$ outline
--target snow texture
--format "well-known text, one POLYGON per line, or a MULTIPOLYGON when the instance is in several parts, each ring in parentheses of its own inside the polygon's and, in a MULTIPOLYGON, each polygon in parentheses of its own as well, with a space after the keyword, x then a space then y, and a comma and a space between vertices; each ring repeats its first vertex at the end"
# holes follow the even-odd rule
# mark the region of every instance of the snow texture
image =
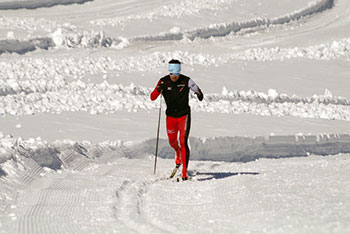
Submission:
POLYGON ((9 1, 5 0, 7 1, 1 1, 0 4, 0 10, 6 10, 27 9, 34 9, 44 7, 51 7, 57 5, 81 4, 93 0, 39 0, 41 1, 33 0, 29 0, 13 1, 9 1))
MULTIPOLYGON (((59 79, 46 81, 42 79, 38 80, 19 82, 13 79, 9 79, 0 91, 0 115, 28 115, 46 112, 59 114, 64 111, 85 111, 93 114, 106 113, 112 113, 122 110, 133 111, 157 109, 158 104, 149 100, 151 89, 142 87, 138 87, 133 84, 129 86, 117 85, 111 85, 106 81, 100 84, 87 84, 79 80, 68 84, 64 79, 59 79)), ((200 111, 220 113, 232 113, 236 114, 247 113, 265 116, 294 116, 304 118, 322 118, 327 119, 350 120, 350 101, 342 97, 334 97, 329 90, 325 90, 325 95, 314 95, 311 97, 302 98, 295 95, 291 96, 284 94, 278 94, 276 90, 270 89, 267 94, 265 93, 253 91, 238 91, 230 92, 224 87, 221 95, 217 94, 207 94, 206 98, 203 102, 199 103, 193 94, 190 101, 192 103, 194 111, 200 111)))
MULTIPOLYGON (((127 39, 127 45, 134 42, 147 41, 189 40, 193 41, 198 38, 206 39, 216 37, 225 37, 232 33, 236 33, 242 30, 257 28, 262 26, 267 27, 283 24, 308 16, 319 13, 328 9, 332 8, 334 4, 334 0, 320 0, 309 5, 305 8, 288 15, 270 19, 261 19, 257 18, 246 22, 240 22, 226 23, 214 25, 204 28, 200 28, 195 30, 182 32, 178 29, 170 31, 169 33, 161 33, 161 35, 153 36, 145 36, 127 39)), ((0 54, 5 52, 22 54, 27 52, 32 51, 36 48, 46 49, 53 46, 62 47, 60 46, 73 47, 86 47, 90 48, 99 46, 108 47, 113 45, 117 48, 125 48, 125 42, 121 39, 117 39, 106 37, 103 32, 80 32, 72 31, 71 27, 66 28, 59 28, 47 38, 35 39, 23 42, 18 42, 20 49, 14 49, 14 43, 17 41, 9 40, 0 41, 0 54)), ((38 6, 36 1, 19 2, 19 6, 15 3, 0 3, 0 8, 6 9, 29 8, 36 8, 42 6, 51 6, 54 4, 70 4, 76 2, 85 2, 85 0, 81 1, 63 1, 60 3, 49 1, 40 2, 38 6)), ((185 4, 184 6, 179 6, 183 9, 188 9, 185 4)), ((209 6, 213 6, 212 2, 209 6)), ((201 7, 205 7, 204 3, 201 7)))
MULTIPOLYGON (((308 135, 283 136, 247 137, 227 137, 205 138, 190 138, 191 152, 191 159, 196 160, 222 161, 229 162, 247 162, 262 158, 306 157, 312 155, 333 155, 343 153, 350 153, 350 135, 338 134, 331 134, 327 135, 321 134, 316 136, 308 135)), ((131 143, 121 141, 113 142, 105 142, 95 145, 86 141, 81 143, 72 141, 56 141, 51 144, 39 138, 25 140, 7 136, 0 139, 0 151, 2 152, 0 160, 0 165, 5 163, 9 160, 25 157, 34 161, 41 167, 47 167, 56 170, 60 168, 64 163, 60 157, 61 154, 73 154, 88 158, 95 159, 103 156, 103 154, 112 152, 117 158, 143 158, 153 154, 156 139, 151 139, 144 142, 129 144, 131 143)), ((174 152, 169 146, 166 140, 161 139, 159 142, 159 156, 163 158, 174 158, 174 152)))
MULTIPOLYGON (((350 134, 348 129, 350 118, 349 72, 350 50, 349 16, 350 4, 349 0, 181 0, 177 1, 141 0, 94 0, 0 0, 0 234, 29 233, 264 233, 338 234, 350 233, 350 134), (164 116, 161 116, 161 135, 158 142, 154 137, 157 126, 151 120, 161 107, 162 114, 166 105, 160 106, 160 101, 151 102, 149 96, 159 78, 168 72, 166 62, 174 58, 182 61, 184 74, 191 76, 204 92, 204 100, 200 103, 194 94, 189 94, 193 120, 191 131, 201 130, 188 139, 191 152, 188 172, 192 180, 178 183, 168 178, 174 166, 174 152, 170 147, 165 133, 164 116), (158 148, 156 174, 153 174, 156 144, 158 148), (44 139, 44 135, 54 140, 44 139)), ((176 177, 181 178, 181 168, 176 177)))

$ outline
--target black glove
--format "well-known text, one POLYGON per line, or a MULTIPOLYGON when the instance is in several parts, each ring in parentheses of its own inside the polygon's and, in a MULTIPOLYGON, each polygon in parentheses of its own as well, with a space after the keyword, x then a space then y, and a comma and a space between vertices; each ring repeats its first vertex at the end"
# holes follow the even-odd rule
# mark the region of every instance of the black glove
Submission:
POLYGON ((202 101, 204 97, 204 96, 201 90, 199 88, 198 92, 194 93, 196 94, 198 99, 200 100, 198 101, 202 101))
POLYGON ((158 86, 157 87, 157 91, 159 92, 163 92, 166 88, 166 84, 164 82, 160 82, 158 86))

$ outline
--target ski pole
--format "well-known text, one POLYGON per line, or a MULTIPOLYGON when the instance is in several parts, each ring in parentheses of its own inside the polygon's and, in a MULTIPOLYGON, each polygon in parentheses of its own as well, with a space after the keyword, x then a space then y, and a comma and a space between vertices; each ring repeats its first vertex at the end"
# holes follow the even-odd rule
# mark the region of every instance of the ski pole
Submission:
POLYGON ((157 135, 156 144, 155 157, 154 170, 154 174, 156 174, 156 166, 157 162, 158 148, 159 138, 160 124, 161 114, 162 98, 162 94, 161 92, 160 102, 159 111, 158 126, 157 135))

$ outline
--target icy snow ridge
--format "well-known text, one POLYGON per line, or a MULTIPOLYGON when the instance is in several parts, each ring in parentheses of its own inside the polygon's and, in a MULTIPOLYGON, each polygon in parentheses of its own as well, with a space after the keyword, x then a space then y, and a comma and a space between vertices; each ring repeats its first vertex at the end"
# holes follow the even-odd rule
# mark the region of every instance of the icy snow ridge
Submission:
POLYGON ((11 40, 0 40, 0 54, 8 52, 9 53, 13 53, 24 54, 31 51, 35 51, 37 48, 44 49, 55 46, 54 42, 49 38, 37 38, 35 39, 31 39, 27 41, 11 40))
POLYGON ((33 9, 45 7, 51 7, 57 5, 63 5, 78 4, 82 4, 89 1, 93 1, 91 0, 39 0, 41 1, 35 0, 23 0, 21 1, 14 1, 0 2, 0 10, 7 10, 26 9, 33 9))
MULTIPOLYGON (((93 160, 111 155, 115 158, 144 158, 154 154, 155 139, 150 139, 146 141, 138 143, 133 143, 118 141, 113 141, 103 142, 95 145, 89 142, 77 142, 66 140, 49 143, 39 138, 24 140, 20 138, 14 138, 10 136, 3 136, 0 140, 0 174, 4 176, 11 174, 14 169, 20 165, 24 166, 28 158, 41 167, 46 167, 56 170, 63 168, 69 169, 74 169, 81 166, 89 160, 93 160)), ((312 154, 317 155, 332 155, 342 153, 350 153, 350 135, 321 134, 316 136, 305 136, 301 135, 291 136, 271 136, 248 138, 250 137, 238 137, 190 138, 191 152, 191 159, 196 160, 225 161, 228 162, 246 162, 262 158, 306 157, 312 154)), ((173 158, 174 154, 166 139, 160 139, 159 144, 159 156, 163 158, 173 158)))
MULTIPOLYGON (((242 53, 221 55, 217 57, 209 54, 201 53, 196 54, 185 51, 159 52, 155 52, 146 56, 131 56, 120 59, 115 59, 109 56, 93 57, 86 57, 82 58, 78 57, 47 58, 43 59, 37 58, 16 59, 0 62, 0 80, 3 81, 2 85, 6 90, 6 80, 10 79, 21 80, 27 80, 30 73, 30 80, 48 79, 64 77, 68 77, 71 79, 83 79, 89 74, 106 74, 111 71, 143 72, 150 71, 154 71, 158 69, 164 69, 164 62, 174 58, 180 59, 185 64, 189 66, 199 65, 210 66, 217 66, 239 60, 257 60, 261 61, 270 60, 281 60, 299 57, 303 57, 313 59, 336 59, 346 55, 350 59, 350 38, 332 42, 332 43, 305 48, 283 49, 279 48, 273 49, 251 49, 242 53)), ((74 40, 63 40, 59 43, 66 44, 75 44, 74 40)), ((98 36, 95 41, 98 43, 104 43, 103 37, 98 36)))
MULTIPOLYGON (((45 112, 56 113, 58 114, 64 111, 84 111, 93 114, 115 113, 116 111, 125 110, 135 112, 139 110, 150 110, 158 108, 158 102, 150 102, 149 95, 152 89, 139 86, 132 84, 128 86, 120 85, 112 85, 105 81, 100 84, 87 84, 80 80, 68 83, 61 79, 52 81, 39 80, 27 81, 22 83, 15 80, 10 81, 1 92, 4 96, 0 96, 0 115, 25 115, 45 112)), ((279 94, 276 90, 270 89, 267 94, 261 92, 251 91, 239 91, 229 92, 224 88, 222 94, 207 94, 202 102, 199 102, 194 95, 191 95, 190 102, 193 111, 214 112, 221 113, 240 114, 244 113, 267 116, 294 116, 304 118, 316 118, 346 120, 350 122, 350 101, 341 97, 334 97, 327 89, 324 95, 315 95, 311 97, 303 98, 295 96, 290 97, 285 94, 279 94)))
POLYGON ((105 47, 110 47, 114 43, 118 44, 122 40, 116 40, 106 36, 101 30, 100 32, 88 31, 78 32, 71 29, 65 28, 59 28, 53 33, 51 35, 53 41, 57 47, 61 47, 76 48, 80 47, 84 48, 105 47))
POLYGON ((244 29, 260 27, 263 26, 268 27, 274 25, 284 24, 298 19, 318 13, 322 12, 333 7, 334 5, 334 0, 321 0, 314 3, 305 8, 287 15, 275 18, 269 19, 263 19, 257 18, 249 21, 243 22, 238 22, 226 23, 211 25, 208 27, 196 29, 196 30, 180 32, 174 32, 164 33, 160 35, 156 36, 145 36, 133 38, 133 40, 138 41, 152 41, 175 40, 182 40, 185 38, 192 40, 197 38, 201 38, 206 39, 212 37, 223 37, 228 35, 232 33, 235 33, 244 29))
POLYGON ((119 44, 123 41, 122 40, 118 40, 107 37, 105 35, 101 30, 101 32, 87 31, 78 32, 71 29, 64 28, 66 29, 59 28, 53 33, 48 37, 31 39, 29 40, 0 40, 0 54, 5 53, 14 53, 23 54, 32 51, 36 50, 37 48, 44 49, 48 49, 53 47, 76 48, 87 48, 106 47, 111 47, 114 43, 117 49, 119 44))
MULTIPOLYGON (((319 13, 333 7, 334 3, 334 0, 321 0, 314 3, 305 8, 285 16, 283 16, 271 19, 255 19, 245 22, 235 23, 237 22, 218 24, 190 31, 173 30, 154 36, 143 36, 127 39, 118 38, 118 39, 105 36, 103 31, 99 32, 87 31, 82 30, 70 25, 62 27, 53 22, 45 22, 54 33, 51 33, 47 38, 35 39, 20 42, 13 40, 6 40, 0 41, 0 54, 6 52, 23 54, 24 53, 35 50, 37 47, 46 49, 55 45, 58 47, 77 48, 112 47, 119 49, 123 48, 134 42, 143 41, 181 40, 188 39, 192 41, 198 38, 206 39, 212 37, 223 37, 233 33, 235 33, 244 29, 260 27, 263 26, 268 27, 272 25, 284 24, 313 14, 319 13), (18 43, 19 49, 13 49, 16 47, 15 42, 18 43), (56 25, 56 28, 52 27, 56 25)), ((1 25, 5 26, 9 24, 8 20, 5 18, 0 18, 1 25)), ((19 19, 20 26, 26 28, 27 26, 19 19)), ((34 23, 35 27, 43 27, 36 23, 34 23)), ((29 27, 28 30, 32 31, 33 27, 29 27)), ((37 21, 37 19, 31 19, 31 21, 37 21)))

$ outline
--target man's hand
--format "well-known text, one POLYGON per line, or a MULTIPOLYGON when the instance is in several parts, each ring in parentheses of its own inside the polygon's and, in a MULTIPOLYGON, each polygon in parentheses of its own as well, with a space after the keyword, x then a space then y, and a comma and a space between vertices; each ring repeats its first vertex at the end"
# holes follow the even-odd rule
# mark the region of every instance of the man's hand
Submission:
POLYGON ((196 94, 198 99, 200 100, 198 101, 202 101, 204 97, 204 96, 201 90, 200 89, 194 94, 196 94))
POLYGON ((157 87, 157 91, 161 93, 162 92, 166 89, 166 84, 164 82, 160 82, 158 86, 157 87))

